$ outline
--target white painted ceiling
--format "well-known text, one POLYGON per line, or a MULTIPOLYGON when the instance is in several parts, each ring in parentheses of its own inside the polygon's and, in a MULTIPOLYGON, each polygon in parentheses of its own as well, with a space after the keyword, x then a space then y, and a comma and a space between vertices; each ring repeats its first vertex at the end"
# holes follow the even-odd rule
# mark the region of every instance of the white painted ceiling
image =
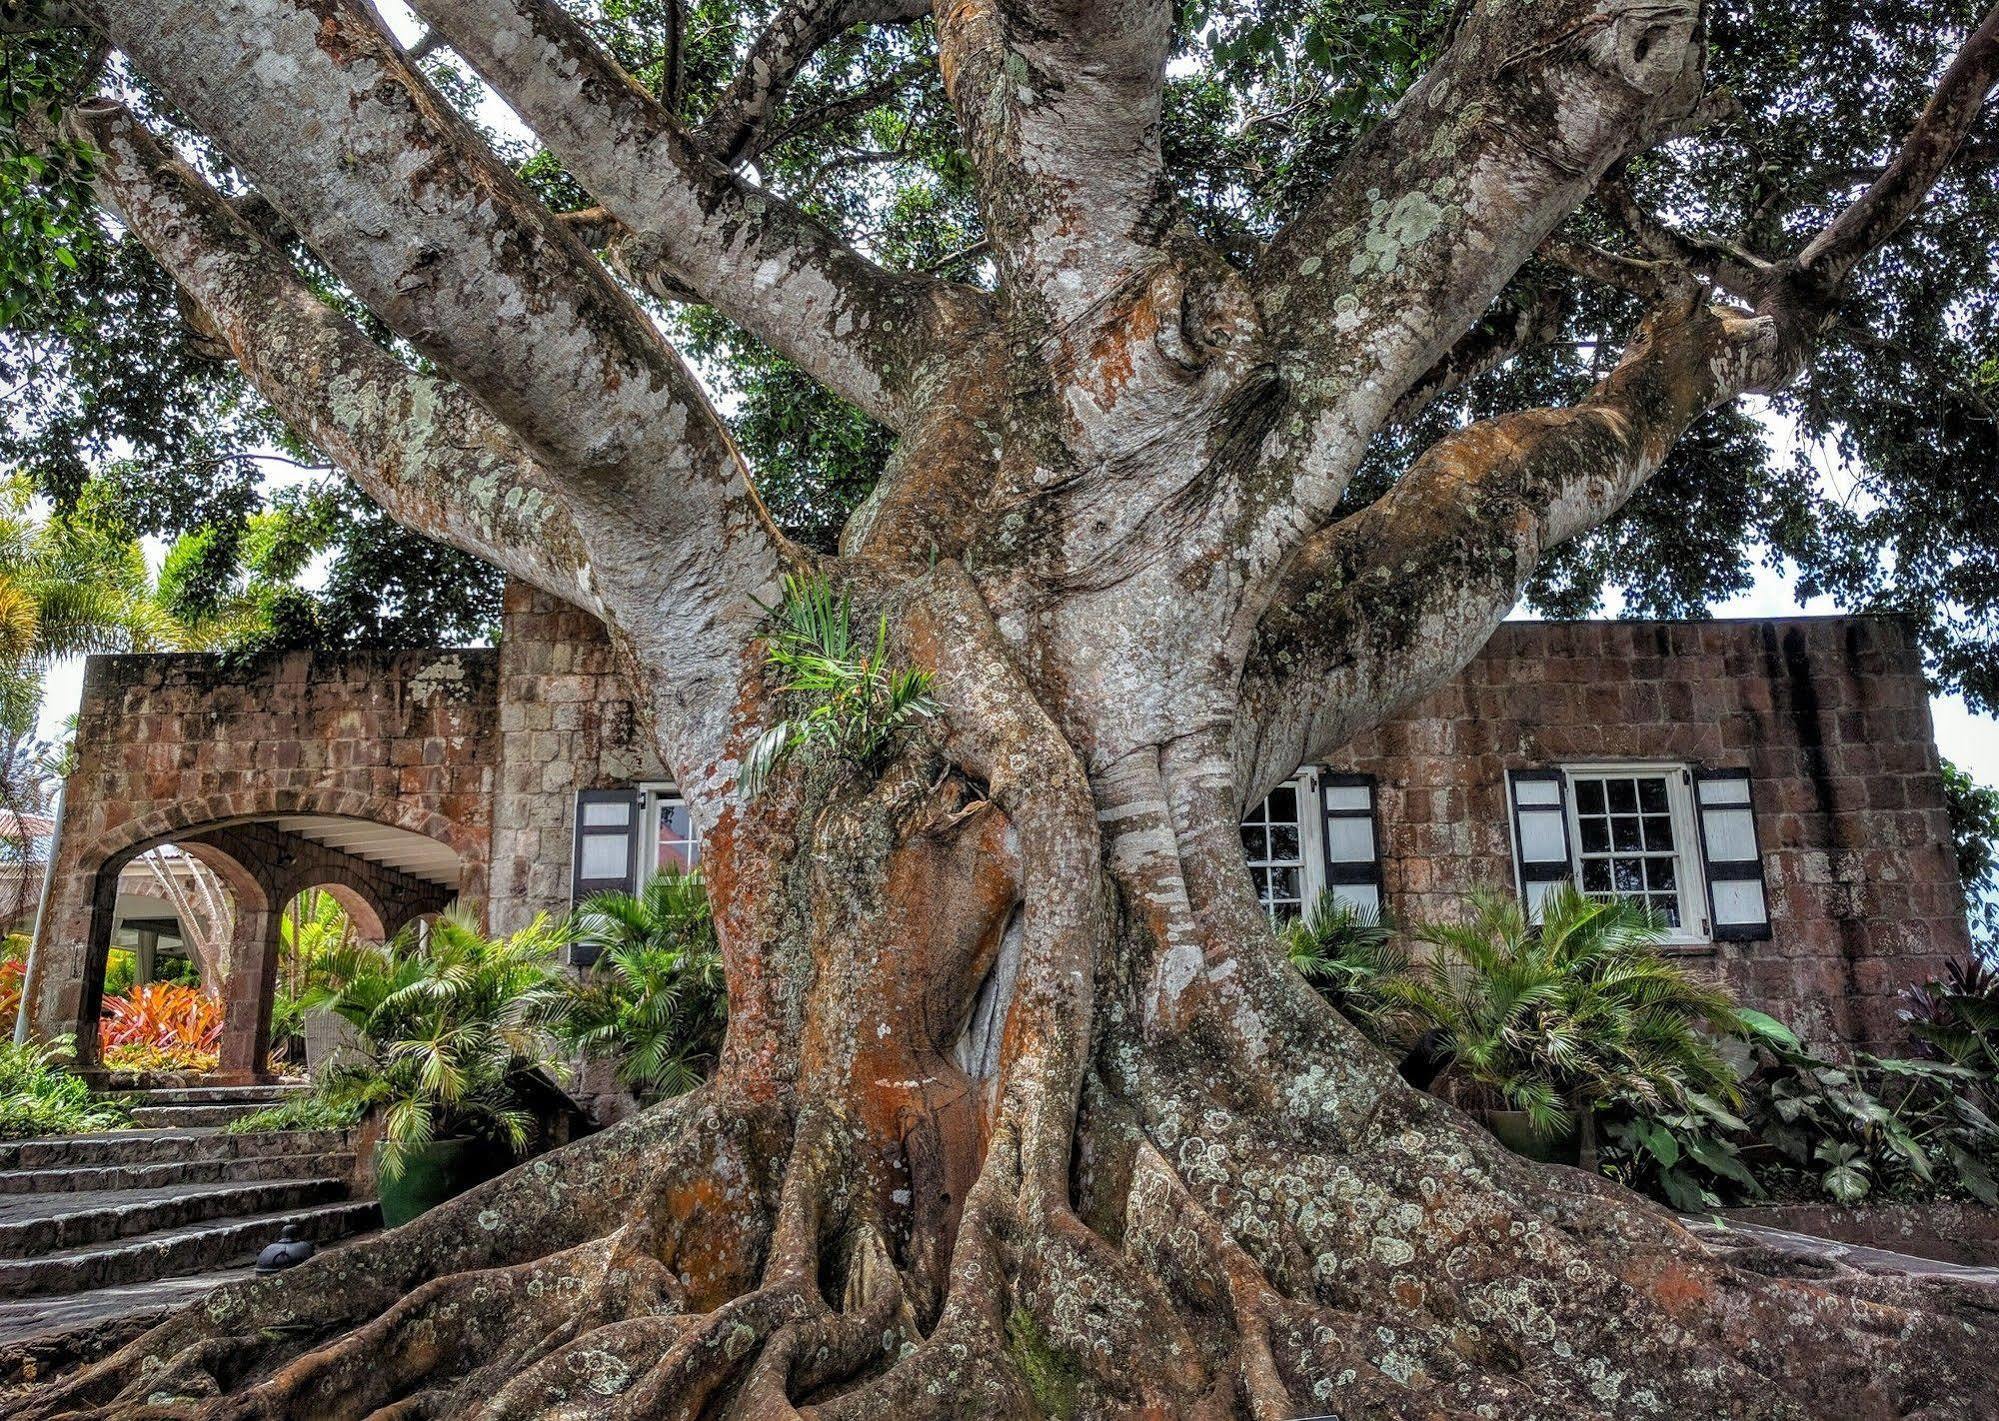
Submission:
POLYGON ((277 827, 368 861, 396 869, 445 888, 457 888, 460 866, 456 853, 447 845, 415 832, 368 821, 327 816, 282 816, 275 821, 277 827))

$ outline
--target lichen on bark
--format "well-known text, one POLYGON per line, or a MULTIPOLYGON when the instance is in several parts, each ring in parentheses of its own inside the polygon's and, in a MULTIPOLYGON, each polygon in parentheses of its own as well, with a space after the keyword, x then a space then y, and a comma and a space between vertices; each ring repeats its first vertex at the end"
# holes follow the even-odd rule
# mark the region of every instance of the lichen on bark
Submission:
POLYGON ((353 293, 429 363, 407 366, 321 306, 289 259, 117 109, 79 110, 114 155, 98 182, 279 409, 406 523, 490 556, 603 617, 659 748, 700 818, 731 1003, 723 1058, 707 1087, 486 1184, 403 1229, 219 1293, 138 1338, 9 1398, 21 1417, 1219 1417, 1938 1416, 1999 1381, 1999 1313, 1968 1287, 1810 1268, 1757 1249, 1720 1250, 1608 1181, 1518 1161, 1452 1108, 1412 1090, 1284 962, 1241 862, 1238 815, 1279 779, 1452 673, 1478 649, 1547 548, 1616 511, 1704 411, 1798 372, 1844 276, 1933 180, 1999 71, 1999 17, 1970 38, 1890 173, 1813 247, 1719 297, 1693 272, 1646 273, 1647 317, 1614 369, 1577 405, 1479 420, 1427 450, 1383 500, 1347 517, 1339 504, 1367 442, 1402 404, 1493 357, 1469 338, 1503 286, 1612 168, 1686 122, 1701 89, 1701 6, 1674 0, 1474 2, 1432 70, 1255 261, 1238 265, 1194 236, 1165 187, 1156 125, 1173 14, 1156 0, 956 0, 937 9, 938 52, 1000 278, 997 292, 887 273, 719 165, 548 0, 415 0, 540 128, 646 255, 897 427, 901 443, 838 558, 813 559, 774 530, 716 413, 639 308, 440 98, 358 0, 81 0, 72 7, 217 146, 353 293), (782 574, 812 568, 890 619, 902 661, 932 671, 940 709, 885 767, 796 765, 754 797, 739 782, 745 752, 782 712, 754 642, 782 574))

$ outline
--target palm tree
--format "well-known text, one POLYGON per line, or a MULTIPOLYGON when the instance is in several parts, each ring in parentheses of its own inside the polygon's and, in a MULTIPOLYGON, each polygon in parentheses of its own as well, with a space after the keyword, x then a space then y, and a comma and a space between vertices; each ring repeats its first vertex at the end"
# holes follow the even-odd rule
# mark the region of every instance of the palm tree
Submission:
POLYGON ((570 926, 570 941, 595 961, 573 988, 560 1030, 587 1053, 613 1058, 620 1080, 637 1094, 659 1097, 681 1094, 704 1080, 719 1051, 726 1026, 726 999, 719 952, 705 887, 699 874, 665 871, 650 879, 636 896, 612 891, 592 897, 580 907, 570 926))
POLYGON ((1469 917, 1459 923, 1426 925, 1417 932, 1432 954, 1416 976, 1389 989, 1445 1033, 1453 1059, 1448 1069, 1494 1090, 1543 1137, 1580 1126, 1585 1167, 1593 1167, 1593 1115, 1619 1101, 1650 1110, 1689 1104, 1695 1096, 1737 1100, 1736 1077, 1708 1034, 1738 1034, 1745 1029, 1731 994, 1718 983, 1667 957, 1658 948, 1667 928, 1653 912, 1630 901, 1594 899, 1566 886, 1543 899, 1539 923, 1531 924, 1513 895, 1474 894, 1469 917))
POLYGON ((176 623, 159 603, 141 544, 114 520, 104 517, 88 494, 75 510, 57 518, 38 517, 30 484, 19 476, 0 481, 0 728, 24 734, 32 730, 40 707, 42 677, 51 661, 92 652, 152 649, 176 644, 176 623))

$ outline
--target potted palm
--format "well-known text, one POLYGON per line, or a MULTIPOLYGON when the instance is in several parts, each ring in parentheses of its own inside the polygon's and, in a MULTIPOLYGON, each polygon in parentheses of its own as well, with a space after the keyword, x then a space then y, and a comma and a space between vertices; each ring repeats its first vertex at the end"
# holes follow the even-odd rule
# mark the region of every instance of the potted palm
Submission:
POLYGON ((1683 1108, 1696 1098, 1738 1100, 1737 1078, 1713 1038, 1745 1029, 1731 995, 1719 984, 1659 950, 1666 928, 1656 915, 1630 901, 1593 899, 1566 887, 1544 898, 1539 922, 1531 924, 1512 895, 1475 894, 1468 917, 1457 923, 1424 925, 1416 934, 1431 952, 1416 974, 1390 983, 1387 989, 1438 1033, 1446 1063, 1439 1080, 1454 1078, 1489 1105, 1483 1115, 1496 1135, 1523 1154, 1596 1168, 1595 1119, 1613 1103, 1648 1110, 1683 1108))
POLYGON ((368 1061, 334 1071, 321 1089, 330 1101, 365 1107, 379 1130, 375 1162, 384 1221, 393 1227, 497 1171, 528 1145, 535 1118, 524 1102, 533 1075, 551 1076, 561 1069, 552 1026, 564 999, 556 965, 562 938, 543 918, 507 938, 489 938, 461 913, 451 912, 422 928, 411 927, 383 946, 353 942, 340 949, 329 975, 341 985, 314 992, 309 1002, 350 1022, 366 1045, 368 1061))
POLYGON ((587 970, 570 984, 558 1031, 587 1057, 610 1062, 621 1085, 644 1101, 681 1094, 704 1080, 720 1050, 726 1024, 726 995, 718 946, 705 887, 699 874, 667 870, 650 879, 636 895, 608 891, 585 900, 568 926, 573 960, 587 964, 587 970))

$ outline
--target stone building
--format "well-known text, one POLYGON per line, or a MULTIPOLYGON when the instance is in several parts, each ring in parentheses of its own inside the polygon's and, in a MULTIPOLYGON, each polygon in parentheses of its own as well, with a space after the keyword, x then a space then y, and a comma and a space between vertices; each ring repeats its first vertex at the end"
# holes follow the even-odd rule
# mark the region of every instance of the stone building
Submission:
MULTIPOLYGON (((1510 623, 1456 680, 1275 793, 1243 827, 1245 853, 1272 914, 1292 914, 1324 892, 1381 908, 1398 921, 1454 913, 1474 887, 1502 887, 1534 899, 1554 882, 1644 896, 1672 921, 1674 948, 1723 971, 1746 997, 1826 1045, 1884 1044, 1893 1034, 1895 993, 1969 947, 1918 652, 1897 622, 1870 617, 1695 623, 1510 623)), ((698 863, 699 839, 663 768, 646 747, 601 630, 587 615, 516 586, 496 649, 277 657, 250 671, 186 654, 92 659, 28 991, 36 1027, 92 1041, 122 871, 142 852, 166 843, 214 868, 238 900, 228 957, 223 1075, 251 1076, 264 1068, 280 911, 303 888, 332 889, 371 932, 390 932, 457 897, 479 906, 493 931, 509 931, 601 887, 629 886, 655 865, 698 863)))

